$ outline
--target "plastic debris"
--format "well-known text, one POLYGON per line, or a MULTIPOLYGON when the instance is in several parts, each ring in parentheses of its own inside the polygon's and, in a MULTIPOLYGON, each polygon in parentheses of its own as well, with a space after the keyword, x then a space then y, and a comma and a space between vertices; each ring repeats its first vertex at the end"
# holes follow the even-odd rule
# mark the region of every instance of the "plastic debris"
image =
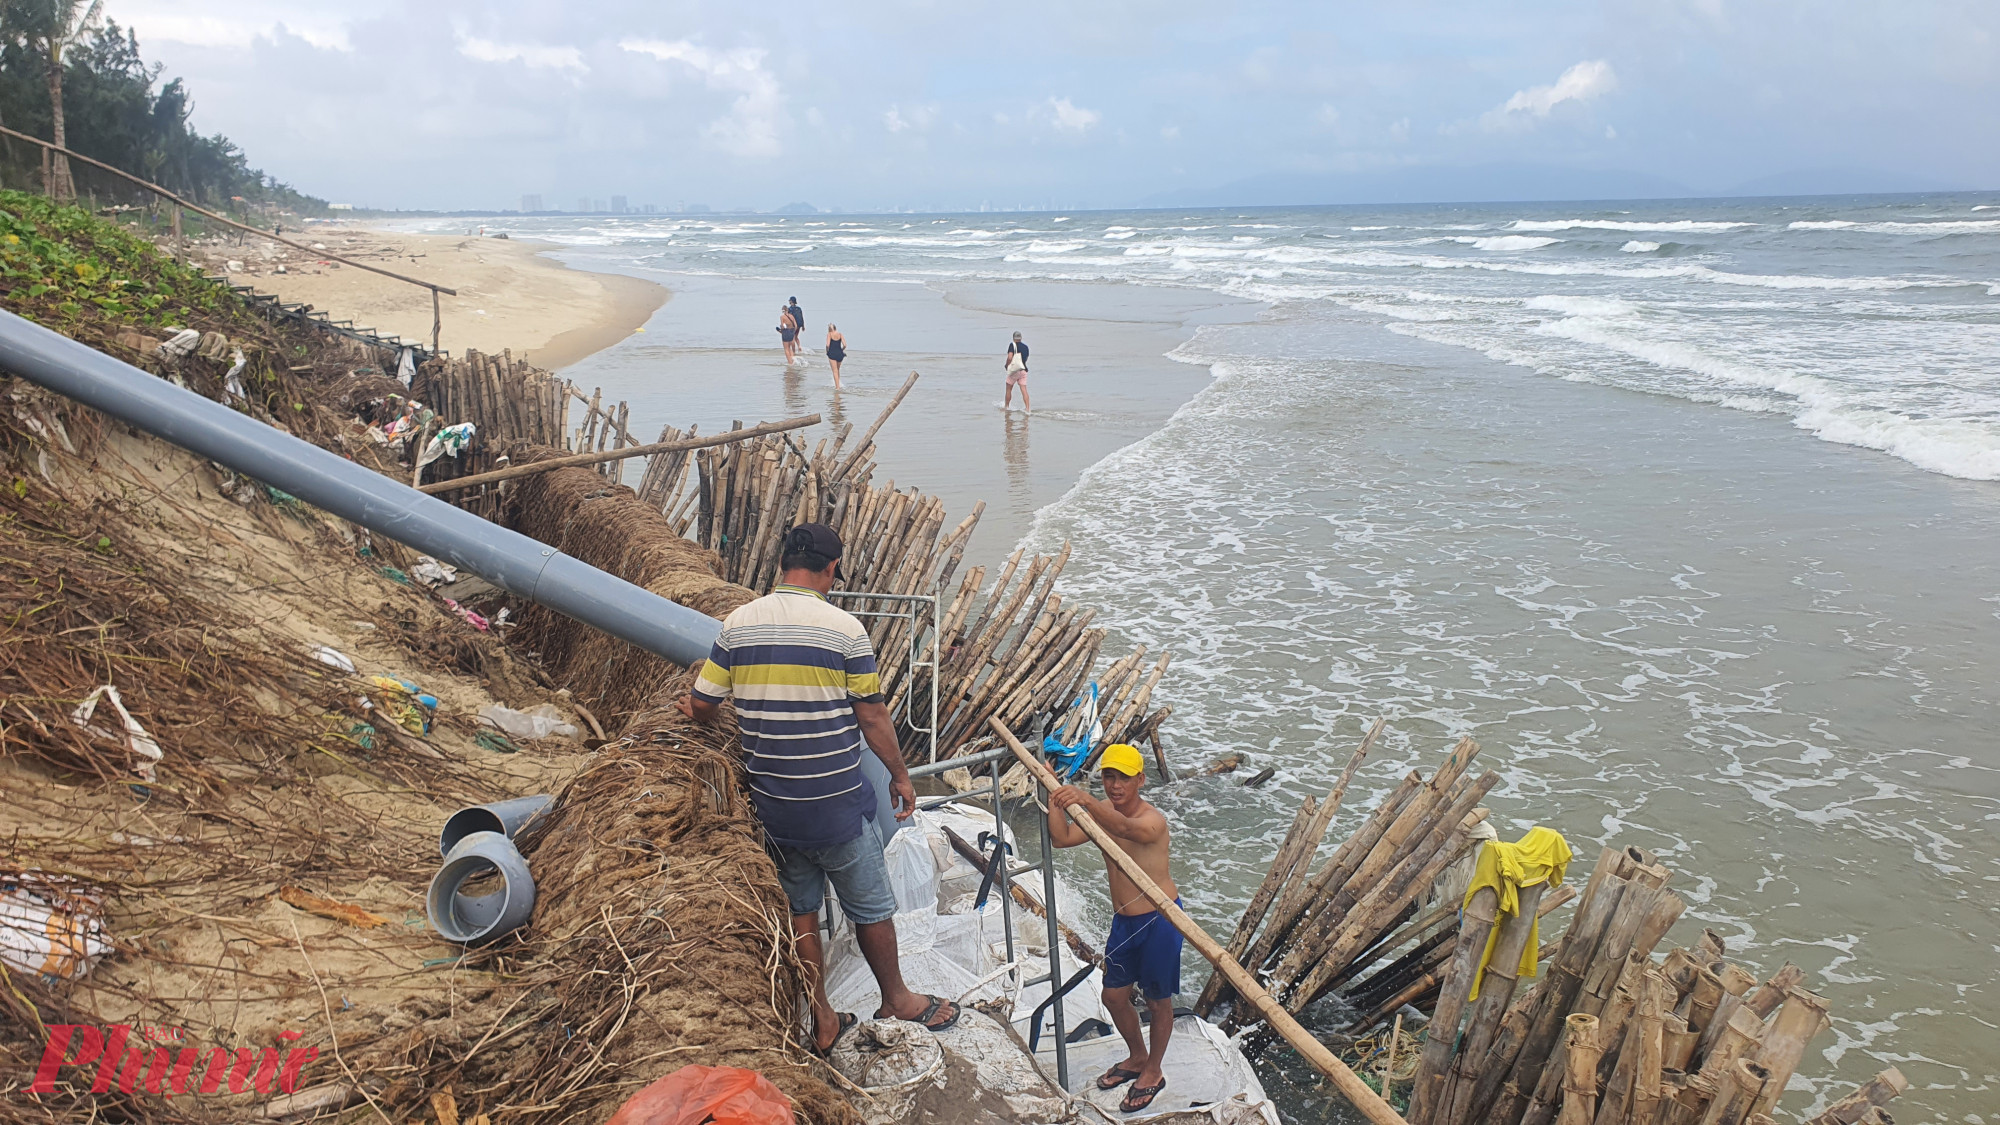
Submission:
POLYGON ((72 713, 71 722, 94 736, 106 739, 116 739, 121 736, 91 723, 100 700, 108 700, 123 723, 123 738, 129 750, 141 760, 134 767, 134 772, 145 781, 155 781, 155 764, 163 758, 162 750, 139 721, 127 710, 115 686, 106 684, 93 690, 72 713))
POLYGON ((457 569, 449 564, 443 563, 428 555, 419 555, 416 563, 408 570, 408 577, 423 586, 430 587, 457 582, 458 576, 457 569))
POLYGON ((240 377, 247 363, 246 357, 240 347, 232 348, 232 365, 224 375, 224 385, 228 393, 240 399, 247 399, 247 391, 240 377))
POLYGON ((522 748, 495 729, 482 729, 475 733, 475 744, 492 752, 510 754, 519 753, 522 748))
POLYGON ((192 328, 174 330, 176 334, 156 348, 156 354, 166 359, 179 359, 191 354, 200 342, 202 335, 200 331, 192 328))
POLYGON ((445 456, 458 457, 471 441, 476 431, 474 423, 464 422, 443 428, 427 443, 418 458, 418 467, 425 466, 445 456))
POLYGON ((426 734, 430 731, 439 703, 436 697, 423 691, 418 685, 400 678, 376 675, 368 677, 368 681, 384 693, 382 710, 401 726, 414 733, 426 734))
POLYGON ((641 1089, 610 1118, 606 1125, 679 1125, 683 1122, 712 1122, 716 1125, 792 1125, 795 1119, 790 1100, 762 1075, 748 1069, 692 1065, 683 1067, 641 1089))
POLYGON ((451 598, 442 598, 444 604, 455 614, 479 631, 484 632, 490 631, 490 624, 484 616, 466 608, 451 598))
POLYGON ((553 704, 543 703, 525 711, 518 710, 495 704, 481 708, 477 715, 480 721, 516 739, 539 739, 553 734, 565 737, 575 737, 578 732, 576 727, 564 720, 553 704))
POLYGON ((104 892, 70 877, 30 871, 0 877, 0 963, 19 972, 39 974, 49 978, 75 980, 87 974, 112 948, 103 928, 104 892))
POLYGON ((329 646, 321 645, 312 650, 312 655, 318 662, 344 672, 353 673, 358 670, 351 658, 329 646))

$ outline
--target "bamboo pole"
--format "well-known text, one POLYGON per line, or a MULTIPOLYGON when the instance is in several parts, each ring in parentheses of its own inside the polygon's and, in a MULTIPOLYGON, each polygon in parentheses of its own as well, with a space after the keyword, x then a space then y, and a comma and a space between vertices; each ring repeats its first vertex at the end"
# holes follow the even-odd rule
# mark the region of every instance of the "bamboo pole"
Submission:
MULTIPOLYGON (((1082 808, 1070 808, 1066 813, 1104 853, 1107 863, 1117 866, 1196 949, 1230 979, 1230 983, 1302 1057, 1331 1080, 1340 1093, 1374 1125, 1409 1125, 1399 1114, 1321 1043, 1295 1021, 1253 977, 1182 910, 1094 819, 1082 808)), ((1025 748, 1002 723, 991 722, 992 729, 1036 780, 1051 792, 1059 785, 1052 773, 1025 748)))
POLYGON ((1584 1013, 1574 1013, 1565 1018, 1566 1033, 1567 1063, 1559 1125, 1591 1125, 1594 1118, 1596 1095, 1596 1072, 1601 1049, 1597 1035, 1597 1017, 1584 1013))
POLYGON ((1856 1125, 1871 1113, 1876 1112, 1907 1089, 1908 1082, 1897 1068, 1890 1067, 1829 1106, 1804 1125, 1856 1125))
POLYGON ((856 445, 847 459, 839 464, 832 474, 835 480, 845 478, 868 450, 875 436, 918 381, 920 373, 912 371, 902 386, 856 445))
POLYGON ((1413 1084, 1409 1115, 1412 1125, 1430 1125, 1437 1110, 1448 1074, 1447 1070, 1457 1038, 1458 1026, 1476 971, 1496 919, 1498 896, 1496 889, 1483 886, 1470 897, 1462 913, 1458 942, 1427 1032, 1427 1040, 1413 1084))
POLYGON ((498 482, 572 466, 586 465, 638 456, 706 448, 739 442, 769 434, 817 424, 821 416, 814 414, 781 422, 765 423, 746 429, 736 429, 704 437, 626 447, 610 451, 583 453, 540 461, 424 486, 421 491, 432 494, 453 491, 476 485, 498 482))
POLYGON ((1522 954, 1539 918, 1535 910, 1548 884, 1543 883, 1517 889, 1518 910, 1498 923, 1498 936, 1476 986, 1480 993, 1464 1032, 1439 1122, 1443 1125, 1467 1125, 1472 1120, 1479 1067, 1486 1062, 1489 1049, 1518 983, 1522 954))
POLYGON ((1804 980, 1804 970, 1787 961, 1769 980, 1745 996, 1743 1003, 1759 1020, 1769 1019, 1783 1003, 1788 992, 1804 980))
POLYGON ((339 261, 357 268, 430 289, 435 292, 457 296, 456 290, 416 279, 291 241, 273 233, 232 220, 187 201, 171 191, 103 162, 21 132, 0 125, 0 134, 33 143, 42 147, 45 154, 52 151, 101 169, 155 193, 164 200, 232 228, 283 244, 319 257, 339 261))
POLYGON ((1830 1024, 1827 1017, 1828 1005, 1825 999, 1801 988, 1792 988, 1781 1006, 1769 1021, 1756 1055, 1756 1062, 1770 1073, 1762 1094, 1752 1102, 1750 1112, 1754 1114, 1769 1113, 1782 1094, 1811 1040, 1830 1024))

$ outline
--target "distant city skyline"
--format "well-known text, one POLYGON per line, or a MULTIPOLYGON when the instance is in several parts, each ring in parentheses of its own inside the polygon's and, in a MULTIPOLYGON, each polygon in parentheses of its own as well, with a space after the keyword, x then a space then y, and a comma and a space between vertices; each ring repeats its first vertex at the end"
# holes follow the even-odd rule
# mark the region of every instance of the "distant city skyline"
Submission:
POLYGON ((311 193, 377 207, 507 209, 530 193, 610 211, 613 185, 631 200, 707 199, 720 208, 774 210, 799 200, 873 211, 1291 202, 1295 203, 2000 188, 2000 5, 1963 0, 1825 0, 1803 21, 1792 8, 1743 0, 1662 0, 1644 5, 1504 0, 1346 8, 1299 3, 1062 6, 1038 1, 939 8, 859 5, 752 20, 733 8, 610 1, 581 9, 528 0, 207 0, 194 15, 182 0, 107 0, 106 16, 134 28, 145 52, 195 91, 195 126, 234 138, 257 165, 311 193), (384 179, 359 155, 388 146, 400 155, 399 176, 384 179))

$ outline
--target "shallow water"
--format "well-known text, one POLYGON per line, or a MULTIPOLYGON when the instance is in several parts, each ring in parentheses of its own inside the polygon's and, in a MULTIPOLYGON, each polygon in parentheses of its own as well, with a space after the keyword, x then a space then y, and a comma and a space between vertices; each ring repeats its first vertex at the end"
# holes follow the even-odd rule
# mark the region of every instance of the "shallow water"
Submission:
MULTIPOLYGON (((623 398, 649 392, 647 424, 832 408, 819 371, 794 391, 770 361, 768 318, 733 310, 797 291, 813 315, 839 318, 864 360, 841 408, 865 422, 913 365, 937 375, 884 439, 884 469, 944 494, 953 512, 994 499, 977 559, 990 562, 1020 537, 1041 550, 1076 542, 1065 582, 1128 642, 1173 648, 1171 747, 1184 765, 1233 749, 1278 772, 1261 791, 1218 777, 1155 792, 1173 822, 1189 910, 1227 934, 1304 794, 1323 791, 1370 719, 1392 723, 1332 835, 1342 836, 1399 774, 1471 733, 1505 780, 1490 801, 1504 833, 1545 822, 1566 832, 1586 865, 1601 841, 1659 850, 1692 905, 1677 939, 1715 927, 1738 960, 1765 972, 1793 959, 1834 1009, 1786 1104, 1795 1113, 1894 1062, 1914 1085, 1893 1110, 1903 1123, 1993 1121, 2000 1083, 1994 991, 2000 984, 2000 753, 1991 744, 2000 603, 2000 227, 1987 196, 1888 199, 926 217, 559 221, 517 231, 582 243, 576 261, 658 277, 678 291, 644 336, 579 368, 623 398), (1050 375, 1033 425, 997 413, 996 333, 1025 321, 1050 375)), ((1270 1084, 1297 1121, 1334 1111, 1281 1077, 1270 1084)), ((1088 857, 1073 858, 1077 886, 1092 886, 1088 857)))

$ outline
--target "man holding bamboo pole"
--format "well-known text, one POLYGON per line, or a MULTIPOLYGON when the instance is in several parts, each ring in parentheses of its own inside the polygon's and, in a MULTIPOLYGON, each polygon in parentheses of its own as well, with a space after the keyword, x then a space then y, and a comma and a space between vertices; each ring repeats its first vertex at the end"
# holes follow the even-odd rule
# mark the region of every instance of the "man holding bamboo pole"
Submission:
MULTIPOLYGON (((1102 1000, 1131 1053, 1097 1080, 1098 1089, 1110 1090, 1131 1081, 1135 1086, 1120 1104, 1121 1111, 1131 1113, 1146 1109, 1167 1086, 1162 1064, 1174 1024, 1173 999, 1179 990, 1183 936, 1154 908, 1142 890, 1107 855, 1107 876, 1115 917, 1106 943, 1102 1000), (1146 1001, 1152 1040, 1149 1050, 1132 1000, 1136 986, 1146 1001)), ((1159 887, 1179 901, 1170 872, 1169 829, 1163 814, 1139 796, 1145 779, 1144 759, 1136 748, 1122 743, 1106 747, 1098 763, 1106 800, 1095 800, 1073 785, 1053 791, 1049 804, 1050 839, 1056 847, 1072 847, 1090 841, 1083 828, 1058 811, 1080 807, 1122 844, 1129 855, 1159 887)))

